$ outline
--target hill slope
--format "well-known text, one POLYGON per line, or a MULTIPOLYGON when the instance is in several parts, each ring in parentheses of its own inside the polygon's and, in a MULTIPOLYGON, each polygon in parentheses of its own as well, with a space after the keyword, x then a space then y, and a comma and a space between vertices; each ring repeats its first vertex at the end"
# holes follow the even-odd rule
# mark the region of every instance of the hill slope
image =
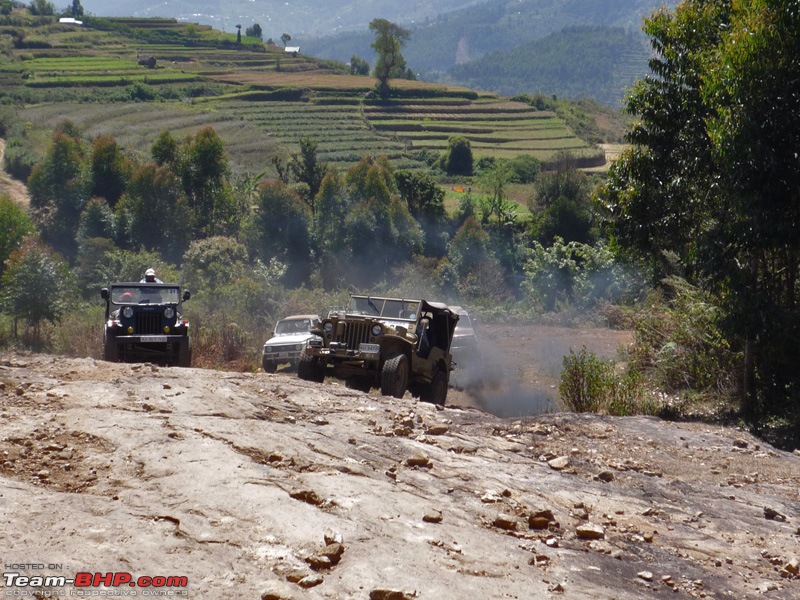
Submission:
MULTIPOLYGON (((43 565, 35 574, 73 576, 78 572, 187 577, 189 587, 158 590, 196 598, 364 598, 381 599, 545 598, 557 593, 571 599, 710 597, 795 599, 798 594, 798 525, 800 456, 772 450, 740 431, 697 424, 665 423, 654 419, 555 414, 510 422, 474 410, 445 408, 365 394, 331 384, 315 385, 281 374, 241 374, 106 363, 89 359, 6 354, 0 356, 0 484, 6 571, 30 574, 23 565, 43 565)), ((33 592, 33 588, 6 583, 7 593, 33 592)), ((110 591, 145 592, 127 585, 110 591)))

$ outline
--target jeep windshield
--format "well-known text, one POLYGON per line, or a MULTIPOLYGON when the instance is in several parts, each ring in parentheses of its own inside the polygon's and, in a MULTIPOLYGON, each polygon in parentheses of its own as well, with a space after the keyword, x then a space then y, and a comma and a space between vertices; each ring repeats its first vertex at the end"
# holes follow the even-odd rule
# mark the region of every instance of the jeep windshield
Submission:
POLYGON ((364 296, 351 296, 349 305, 347 311, 348 314, 357 314, 371 316, 386 319, 416 321, 420 300, 395 299, 364 296))
POLYGON ((180 299, 180 288, 166 285, 141 285, 113 286, 110 291, 111 303, 119 305, 142 304, 178 304, 180 299))

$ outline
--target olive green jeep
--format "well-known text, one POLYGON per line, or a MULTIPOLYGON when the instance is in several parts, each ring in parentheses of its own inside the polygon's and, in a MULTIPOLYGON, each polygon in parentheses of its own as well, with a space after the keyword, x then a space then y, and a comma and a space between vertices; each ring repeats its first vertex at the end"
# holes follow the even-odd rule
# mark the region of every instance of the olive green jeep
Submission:
POLYGON ((347 387, 367 391, 373 387, 379 388, 384 395, 402 398, 407 390, 424 401, 440 404, 445 403, 452 362, 450 348, 458 315, 446 305, 422 300, 352 295, 347 309, 333 311, 311 332, 317 336, 309 340, 301 353, 298 366, 298 377, 311 381, 322 382, 327 375, 345 380, 347 387))

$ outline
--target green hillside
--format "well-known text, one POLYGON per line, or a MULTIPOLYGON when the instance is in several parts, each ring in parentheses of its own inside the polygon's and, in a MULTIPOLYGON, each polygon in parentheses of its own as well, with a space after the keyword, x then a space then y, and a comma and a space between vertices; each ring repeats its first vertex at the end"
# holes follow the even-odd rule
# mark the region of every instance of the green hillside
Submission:
POLYGON ((597 27, 572 27, 505 52, 492 52, 475 61, 454 67, 449 74, 454 83, 507 95, 527 93, 545 93, 575 99, 589 96, 609 105, 619 103, 623 91, 631 87, 636 80, 642 76, 642 67, 647 64, 649 53, 640 34, 628 32, 621 28, 597 27))
POLYGON ((480 95, 467 88, 401 80, 393 81, 394 97, 387 102, 367 98, 375 84, 374 78, 351 76, 343 64, 296 55, 245 36, 237 44, 236 35, 170 19, 86 18, 83 26, 59 24, 54 17, 33 17, 18 9, 8 17, 0 17, 0 40, 4 49, 0 59, 0 96, 5 104, 16 105, 27 127, 27 142, 35 153, 42 153, 56 124, 69 118, 91 137, 110 132, 125 148, 146 157, 153 139, 165 129, 177 136, 188 135, 204 125, 212 125, 225 142, 235 174, 268 170, 272 157, 284 157, 298 150, 302 137, 317 140, 321 159, 347 168, 366 154, 385 154, 400 168, 428 168, 419 158, 420 150, 442 151, 453 133, 468 136, 477 156, 512 157, 528 153, 545 162, 561 150, 596 164, 602 162, 602 151, 578 138, 557 115, 525 105, 513 105, 493 94, 480 95), (139 64, 139 59, 153 56, 156 60, 155 69, 139 64))

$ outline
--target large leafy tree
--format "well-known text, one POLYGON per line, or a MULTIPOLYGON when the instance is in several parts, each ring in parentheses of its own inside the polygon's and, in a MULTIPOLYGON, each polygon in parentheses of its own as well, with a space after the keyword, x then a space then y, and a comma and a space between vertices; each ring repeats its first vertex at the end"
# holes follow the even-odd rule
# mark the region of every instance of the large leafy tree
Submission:
POLYGON ((26 212, 7 195, 0 193, 0 276, 3 275, 5 262, 13 251, 17 248, 25 237, 33 231, 33 224, 26 212))
POLYGON ((91 179, 91 195, 105 198, 113 209, 120 197, 124 192, 132 170, 131 163, 123 153, 114 138, 108 135, 100 135, 92 141, 90 173, 91 179))
POLYGON ((401 76, 407 71, 405 60, 401 52, 402 46, 409 40, 411 35, 410 31, 385 19, 377 18, 370 21, 369 28, 375 35, 375 39, 371 46, 377 52, 377 58, 374 73, 378 81, 378 91, 382 97, 388 96, 390 90, 389 78, 401 76))
POLYGON ((627 107, 638 119, 629 137, 634 146, 614 167, 604 197, 613 220, 616 239, 622 246, 649 257, 659 274, 659 257, 671 251, 687 278, 715 291, 726 309, 728 338, 743 351, 743 379, 747 410, 756 416, 761 411, 785 413, 786 406, 800 418, 800 376, 796 366, 800 356, 796 342, 800 320, 796 297, 800 249, 800 166, 796 154, 800 138, 800 20, 794 0, 690 0, 679 4, 674 13, 660 12, 645 22, 657 56, 650 63, 655 75, 635 86, 627 107))
POLYGON ((2 278, 2 295, 0 299, 5 310, 14 316, 15 320, 22 319, 34 328, 35 339, 40 339, 42 321, 57 323, 66 309, 71 296, 68 292, 70 277, 69 267, 62 258, 34 236, 30 236, 8 259, 7 266, 2 278))
POLYGON ((28 182, 34 219, 42 233, 43 241, 68 258, 73 258, 77 249, 76 236, 80 222, 80 216, 88 199, 90 186, 87 165, 87 151, 86 146, 75 126, 69 122, 64 122, 58 126, 53 135, 46 155, 43 161, 34 168, 28 182))
POLYGON ((190 240, 190 230, 184 225, 191 219, 186 199, 177 176, 167 167, 150 163, 139 168, 132 174, 126 195, 120 203, 117 210, 126 212, 127 235, 124 240, 133 247, 141 247, 159 252, 171 262, 178 263, 190 240))
POLYGON ((308 197, 305 199, 310 209, 312 218, 316 216, 316 209, 315 202, 323 179, 328 168, 326 163, 319 160, 317 152, 319 143, 309 138, 302 138, 300 141, 300 152, 292 155, 291 159, 288 166, 291 171, 299 182, 305 183, 308 187, 308 197))
POLYGON ((258 254, 264 263, 268 263, 270 259, 275 258, 288 266, 284 281, 291 286, 297 286, 307 279, 310 266, 311 215, 308 208, 300 197, 281 182, 273 180, 260 185, 255 219, 258 236, 258 254))

